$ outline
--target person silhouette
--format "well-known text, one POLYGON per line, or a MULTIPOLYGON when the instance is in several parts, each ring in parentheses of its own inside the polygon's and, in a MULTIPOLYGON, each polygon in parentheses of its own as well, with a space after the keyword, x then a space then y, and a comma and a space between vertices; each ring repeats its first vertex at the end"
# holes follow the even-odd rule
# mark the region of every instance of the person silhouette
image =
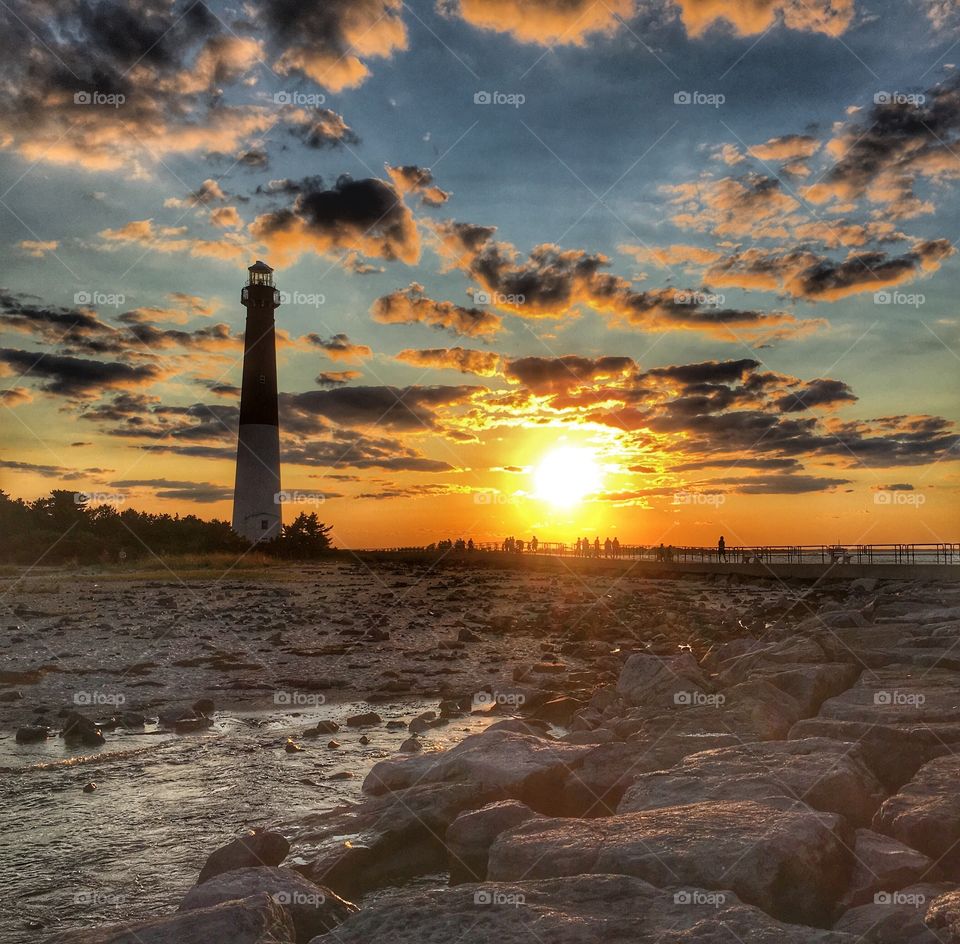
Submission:
POLYGON ((539 543, 537 538, 534 534, 530 541, 530 551, 533 553, 537 553, 539 543))
POLYGON ((724 536, 721 535, 718 542, 717 549, 718 561, 726 561, 726 548, 724 536))
POLYGON ((597 536, 594 543, 594 556, 599 559, 600 556, 600 544, 599 537, 597 536))

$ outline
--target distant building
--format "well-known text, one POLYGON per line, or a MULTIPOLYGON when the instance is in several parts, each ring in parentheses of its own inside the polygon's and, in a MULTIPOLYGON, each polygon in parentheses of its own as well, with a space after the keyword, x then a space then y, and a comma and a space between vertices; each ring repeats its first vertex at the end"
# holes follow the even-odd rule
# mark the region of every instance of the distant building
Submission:
POLYGON ((232 528, 253 543, 278 537, 282 526, 282 506, 280 492, 280 458, 276 353, 274 311, 280 304, 280 295, 273 283, 273 269, 259 259, 248 269, 249 278, 241 293, 241 300, 246 309, 242 386, 232 528))

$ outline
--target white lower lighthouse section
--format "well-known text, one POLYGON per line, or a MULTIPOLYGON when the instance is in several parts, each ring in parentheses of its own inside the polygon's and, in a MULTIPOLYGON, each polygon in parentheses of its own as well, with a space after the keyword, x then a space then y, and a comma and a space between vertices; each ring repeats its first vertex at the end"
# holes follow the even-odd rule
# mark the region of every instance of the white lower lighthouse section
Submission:
POLYGON ((282 504, 279 469, 280 459, 279 427, 275 425, 255 424, 240 425, 232 526, 234 531, 253 543, 276 538, 280 535, 282 504))
POLYGON ((280 294, 274 285, 272 268, 260 260, 248 268, 249 278, 241 293, 241 300, 246 310, 241 396, 238 423, 239 428, 232 527, 234 531, 254 544, 280 537, 282 530, 282 499, 280 495, 280 446, 275 327, 274 314, 280 303, 280 294))

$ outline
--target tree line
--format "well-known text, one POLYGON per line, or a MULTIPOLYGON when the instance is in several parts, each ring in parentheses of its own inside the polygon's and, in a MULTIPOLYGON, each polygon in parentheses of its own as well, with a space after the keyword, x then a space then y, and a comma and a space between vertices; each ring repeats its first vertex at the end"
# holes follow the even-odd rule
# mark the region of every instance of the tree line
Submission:
MULTIPOLYGON (((114 504, 91 504, 83 493, 59 489, 31 502, 13 498, 0 489, 0 561, 8 563, 112 563, 175 555, 203 555, 217 553, 243 553, 250 548, 250 542, 233 532, 228 522, 217 519, 205 520, 193 515, 156 514, 129 508, 120 509, 114 504)), ((318 557, 331 548, 330 527, 319 521, 316 513, 303 513, 283 527, 282 535, 275 540, 258 545, 257 550, 273 556, 291 559, 318 557)))

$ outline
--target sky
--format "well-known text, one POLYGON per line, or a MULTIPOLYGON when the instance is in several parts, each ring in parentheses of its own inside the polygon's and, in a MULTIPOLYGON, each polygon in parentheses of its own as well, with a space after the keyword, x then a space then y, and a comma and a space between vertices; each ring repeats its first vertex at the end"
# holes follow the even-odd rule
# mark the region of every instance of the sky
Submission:
POLYGON ((64 487, 125 507, 230 519, 245 314, 239 298, 248 265, 262 258, 276 269, 284 518, 316 511, 341 547, 415 546, 446 538, 571 540, 584 534, 634 544, 786 544, 958 541, 960 204, 960 8, 954 0, 262 0, 240 5, 159 0, 15 0, 0 43, 0 214, 7 255, 0 298, 0 489, 27 500, 64 487))

